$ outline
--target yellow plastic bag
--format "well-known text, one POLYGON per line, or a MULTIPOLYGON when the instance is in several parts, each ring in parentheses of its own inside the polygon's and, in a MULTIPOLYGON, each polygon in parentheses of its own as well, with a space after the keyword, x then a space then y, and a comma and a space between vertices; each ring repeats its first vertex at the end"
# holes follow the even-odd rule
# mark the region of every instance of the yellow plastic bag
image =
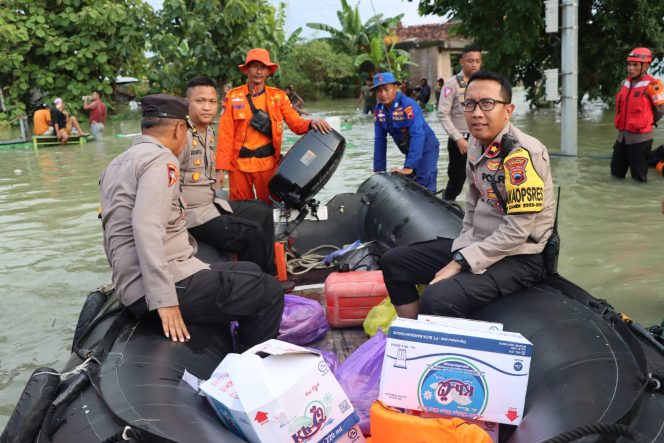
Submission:
POLYGON ((396 312, 394 307, 391 302, 388 296, 384 300, 372 308, 367 315, 364 321, 363 326, 364 331, 370 336, 372 337, 377 333, 378 328, 382 329, 383 333, 387 335, 388 329, 393 320, 396 318, 396 312))

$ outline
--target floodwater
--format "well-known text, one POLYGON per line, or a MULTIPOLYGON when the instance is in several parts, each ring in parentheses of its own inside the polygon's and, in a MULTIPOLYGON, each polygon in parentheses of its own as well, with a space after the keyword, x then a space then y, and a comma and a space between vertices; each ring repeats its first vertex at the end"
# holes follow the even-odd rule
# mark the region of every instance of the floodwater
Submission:
MULTIPOLYGON (((101 227, 97 218, 99 173, 109 161, 129 146, 131 138, 116 135, 137 133, 139 129, 137 116, 132 120, 111 122, 106 130, 107 139, 82 145, 0 150, 0 377, 0 430, 4 427, 31 371, 40 365, 61 369, 67 359, 78 314, 87 293, 110 279, 110 271, 103 251, 101 227)), ((610 179, 609 162, 615 132, 612 126, 612 113, 598 103, 585 103, 579 115, 579 158, 559 157, 560 119, 556 109, 529 111, 521 95, 516 93, 517 110, 512 120, 518 127, 541 140, 551 151, 554 183, 562 189, 559 225, 562 241, 559 269, 562 274, 599 298, 606 298, 618 309, 647 326, 661 321, 664 316, 664 292, 661 288, 664 215, 660 213, 660 201, 664 194, 664 180, 651 170, 649 183, 610 179)), ((346 154, 339 168, 318 198, 323 202, 339 192, 352 192, 372 173, 372 119, 356 113, 354 100, 312 103, 307 107, 317 115, 338 116, 346 123, 342 132, 348 141, 346 154)), ((439 188, 445 183, 447 162, 446 137, 434 113, 427 113, 427 119, 441 141, 441 155, 439 163, 439 188)), ((403 159, 392 143, 387 166, 401 166, 403 159)), ((656 130, 655 146, 664 142, 664 127, 656 130)), ((296 137, 286 137, 286 145, 291 145, 296 137)))

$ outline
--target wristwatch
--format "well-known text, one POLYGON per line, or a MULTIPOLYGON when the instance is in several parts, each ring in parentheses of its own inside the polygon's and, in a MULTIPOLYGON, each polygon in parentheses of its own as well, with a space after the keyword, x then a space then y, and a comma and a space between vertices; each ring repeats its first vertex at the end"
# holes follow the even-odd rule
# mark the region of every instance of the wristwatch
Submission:
POLYGON ((456 252, 455 252, 453 256, 453 260, 458 263, 461 267, 462 271, 467 271, 471 269, 470 266, 463 255, 458 251, 456 252))

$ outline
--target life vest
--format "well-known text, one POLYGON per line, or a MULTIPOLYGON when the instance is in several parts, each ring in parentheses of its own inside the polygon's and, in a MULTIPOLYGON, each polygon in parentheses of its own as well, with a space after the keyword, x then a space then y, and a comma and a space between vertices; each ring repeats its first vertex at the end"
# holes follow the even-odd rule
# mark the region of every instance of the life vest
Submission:
POLYGON ((648 133, 653 131, 654 117, 651 101, 646 93, 646 89, 654 79, 651 75, 644 74, 633 87, 630 78, 625 79, 621 87, 616 96, 616 116, 614 120, 614 124, 615 128, 621 131, 626 131, 634 133, 648 133))
POLYGON ((386 407, 378 401, 374 401, 370 411, 371 443, 401 443, 405 442, 414 443, 442 442, 455 443, 492 443, 492 439, 486 432, 476 425, 467 423, 459 418, 424 418, 403 413, 396 409, 386 407))

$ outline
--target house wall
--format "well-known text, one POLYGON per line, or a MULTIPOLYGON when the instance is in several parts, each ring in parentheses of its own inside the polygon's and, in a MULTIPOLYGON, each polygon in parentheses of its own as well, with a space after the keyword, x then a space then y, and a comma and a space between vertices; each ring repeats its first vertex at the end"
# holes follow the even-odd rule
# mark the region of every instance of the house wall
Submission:
MULTIPOLYGON (((445 49, 437 46, 431 46, 429 47, 417 47, 408 49, 412 61, 418 64, 418 66, 408 66, 407 68, 409 81, 414 85, 418 85, 421 78, 426 78, 433 91, 437 78, 447 79, 453 75, 453 68, 451 65, 451 55, 461 51, 445 49)), ((435 102, 435 95, 432 93, 430 102, 435 102)))

